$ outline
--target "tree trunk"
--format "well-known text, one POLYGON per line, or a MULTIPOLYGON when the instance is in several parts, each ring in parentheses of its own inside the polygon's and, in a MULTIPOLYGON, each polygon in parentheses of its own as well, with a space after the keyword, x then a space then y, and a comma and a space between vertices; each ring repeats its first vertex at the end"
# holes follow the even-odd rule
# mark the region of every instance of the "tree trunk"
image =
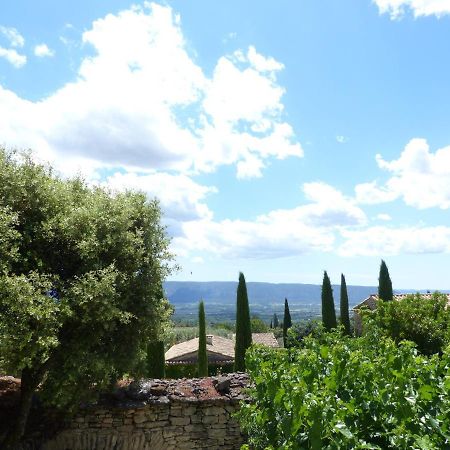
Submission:
POLYGON ((21 392, 19 406, 16 419, 13 427, 7 434, 1 448, 5 450, 17 450, 21 439, 23 438, 31 406, 34 393, 41 380, 37 379, 36 374, 31 370, 27 368, 22 370, 21 379, 21 392))

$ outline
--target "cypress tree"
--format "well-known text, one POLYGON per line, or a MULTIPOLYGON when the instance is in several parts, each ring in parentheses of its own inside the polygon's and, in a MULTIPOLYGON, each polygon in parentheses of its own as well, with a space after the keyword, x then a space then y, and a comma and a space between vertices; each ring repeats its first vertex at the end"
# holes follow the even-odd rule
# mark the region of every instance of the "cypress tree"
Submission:
POLYGON ((287 348, 287 334, 288 330, 292 325, 291 317, 288 302, 286 297, 285 299, 284 317, 283 322, 283 339, 284 347, 287 348))
POLYGON ((279 326, 279 322, 278 317, 276 313, 274 313, 273 318, 273 326, 274 328, 278 328, 279 326))
POLYGON ((204 377, 208 376, 208 363, 206 343, 206 331, 205 316, 204 303, 202 300, 199 305, 199 337, 198 360, 198 377, 204 377))
POLYGON ((239 281, 237 289, 236 327, 235 346, 235 362, 234 367, 235 371, 245 371, 245 352, 252 342, 250 316, 248 298, 245 278, 242 272, 239 273, 239 281))
POLYGON ((270 325, 270 329, 273 329, 273 322, 271 319, 270 325))
POLYGON ((323 279, 322 290, 322 319, 325 329, 330 330, 337 327, 336 315, 335 311, 333 295, 330 280, 325 270, 323 279))
POLYGON ((161 379, 165 377, 165 364, 164 341, 152 341, 148 343, 147 350, 147 377, 152 378, 156 378, 161 379))
POLYGON ((341 275, 340 298, 340 319, 341 323, 344 327, 345 330, 345 334, 350 335, 350 327, 349 308, 348 295, 345 277, 342 273, 341 275))
POLYGON ((385 301, 393 301, 393 293, 392 284, 389 273, 388 269, 384 260, 381 261, 379 276, 378 297, 385 301))

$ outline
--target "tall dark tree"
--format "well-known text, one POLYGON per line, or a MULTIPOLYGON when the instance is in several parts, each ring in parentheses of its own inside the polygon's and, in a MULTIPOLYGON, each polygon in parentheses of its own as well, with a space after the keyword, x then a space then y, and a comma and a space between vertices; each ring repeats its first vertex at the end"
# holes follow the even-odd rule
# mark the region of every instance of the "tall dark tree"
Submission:
POLYGON ((340 298, 340 319, 341 323, 344 327, 345 333, 350 336, 350 327, 349 308, 348 295, 345 277, 342 273, 341 275, 340 298))
POLYGON ((246 284, 244 274, 240 271, 237 292, 236 328, 235 353, 235 366, 234 364, 235 371, 245 371, 245 352, 250 346, 252 342, 249 305, 246 284))
POLYGON ((165 377, 165 364, 164 341, 153 341, 148 344, 147 351, 147 372, 146 376, 150 378, 157 378, 161 379, 165 377))
POLYGON ((379 276, 378 297, 385 301, 393 301, 393 294, 392 283, 387 266, 384 260, 381 261, 379 276))
POLYGON ((206 343, 206 329, 205 316, 204 303, 202 300, 199 305, 199 338, 198 361, 198 373, 199 377, 203 377, 208 376, 208 363, 206 343))
POLYGON ((336 316, 335 309, 332 288, 331 283, 326 271, 325 270, 323 279, 322 290, 322 319, 324 327, 328 330, 338 327, 337 326, 336 316))
POLYGON ((273 318, 273 326, 274 328, 278 328, 279 326, 279 321, 278 317, 276 313, 274 313, 273 318))
POLYGON ((287 337, 288 329, 292 326, 292 322, 288 303, 287 298, 285 298, 284 312, 283 327, 283 341, 285 349, 288 345, 287 344, 287 337))

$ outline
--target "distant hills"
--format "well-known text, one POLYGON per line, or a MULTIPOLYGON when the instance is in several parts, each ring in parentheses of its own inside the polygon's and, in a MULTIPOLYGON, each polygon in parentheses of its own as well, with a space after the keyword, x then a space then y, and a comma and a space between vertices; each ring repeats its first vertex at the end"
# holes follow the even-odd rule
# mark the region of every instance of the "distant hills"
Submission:
MULTIPOLYGON (((235 309, 237 282, 205 282, 167 281, 164 285, 165 292, 175 310, 174 318, 191 322, 196 322, 198 314, 198 303, 200 299, 204 300, 207 318, 208 322, 234 321, 236 313, 235 309)), ((293 283, 280 283, 248 282, 247 286, 251 315, 256 315, 269 323, 275 312, 281 317, 284 310, 284 299, 288 298, 292 319, 297 320, 321 317, 321 285, 293 283)), ((370 294, 377 293, 378 286, 358 286, 348 285, 348 291, 350 308, 367 298, 370 294)), ((333 290, 336 310, 339 315, 340 285, 333 285, 333 290)), ((403 293, 414 292, 414 290, 396 290, 395 292, 403 293)))
MULTIPOLYGON (((197 302, 202 298, 206 303, 213 303, 234 304, 236 297, 237 282, 201 282, 167 281, 164 285, 166 294, 173 305, 179 305, 197 302)), ((288 298, 289 303, 316 304, 321 303, 321 285, 293 283, 280 283, 248 282, 247 287, 250 304, 255 303, 259 304, 263 303, 280 303, 284 302, 284 298, 288 298)), ((371 294, 376 293, 378 288, 375 286, 352 286, 347 286, 350 306, 353 306, 365 299, 371 294)), ((333 285, 333 290, 335 298, 335 303, 339 301, 340 285, 333 285)))

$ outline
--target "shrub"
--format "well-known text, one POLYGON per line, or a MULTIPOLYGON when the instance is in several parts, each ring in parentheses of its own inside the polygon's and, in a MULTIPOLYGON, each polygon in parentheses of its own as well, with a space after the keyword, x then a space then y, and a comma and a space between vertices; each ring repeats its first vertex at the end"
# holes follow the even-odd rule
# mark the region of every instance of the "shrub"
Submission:
POLYGON ((365 329, 377 328, 384 336, 389 336, 397 342, 404 340, 409 340, 414 342, 421 353, 428 355, 436 353, 442 353, 444 347, 449 343, 450 323, 450 310, 447 306, 447 295, 435 292, 430 299, 419 294, 409 295, 398 301, 378 301, 376 311, 363 311, 362 316, 365 329))
POLYGON ((411 342, 405 342, 398 345, 390 338, 374 334, 358 338, 343 336, 338 332, 327 333, 320 330, 313 336, 305 338, 303 348, 276 351, 255 345, 247 354, 246 366, 255 386, 249 391, 253 401, 242 405, 238 417, 244 430, 248 433, 250 447, 260 449, 342 449, 346 448, 359 449, 448 449, 450 420, 449 412, 450 366, 450 355, 446 350, 441 359, 436 355, 429 357, 419 355, 411 342))

